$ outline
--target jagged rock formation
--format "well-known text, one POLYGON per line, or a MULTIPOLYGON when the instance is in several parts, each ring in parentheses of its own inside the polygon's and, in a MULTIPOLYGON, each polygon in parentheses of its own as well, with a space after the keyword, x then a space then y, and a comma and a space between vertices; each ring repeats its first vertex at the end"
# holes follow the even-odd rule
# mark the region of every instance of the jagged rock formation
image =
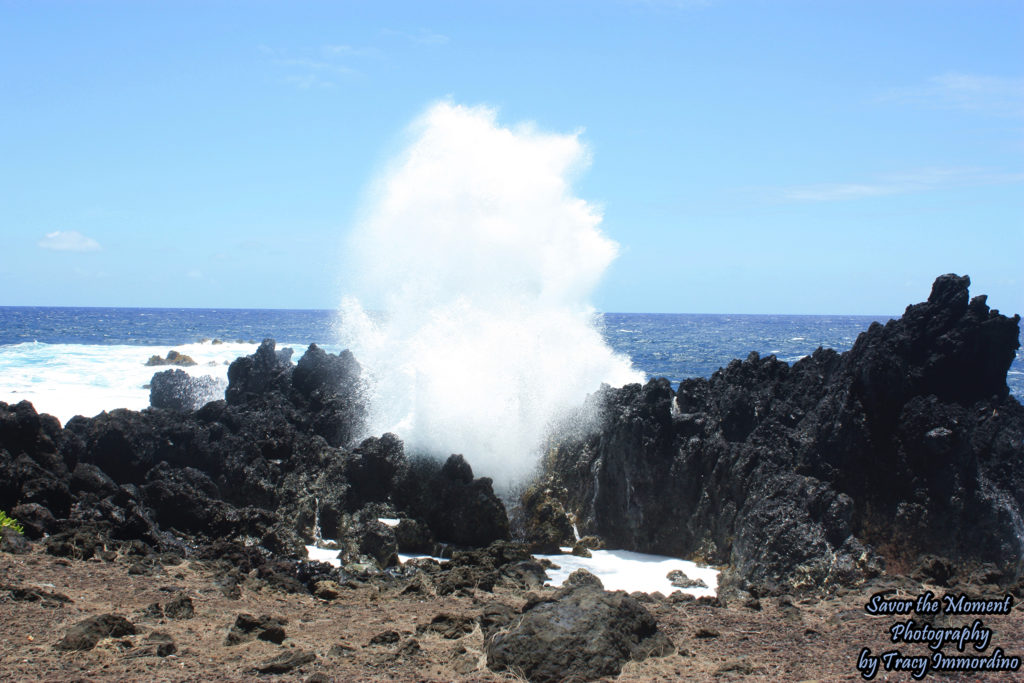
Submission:
POLYGON ((0 499, 32 537, 54 534, 47 542, 67 545, 68 553, 96 552, 96 534, 115 539, 142 541, 156 549, 188 552, 199 546, 225 542, 261 548, 280 557, 304 557, 303 543, 313 541, 318 521, 324 537, 339 539, 344 547, 356 550, 349 559, 374 565, 392 563, 399 539, 392 530, 376 521, 378 516, 401 518, 417 541, 479 546, 508 536, 508 519, 488 480, 476 478, 462 456, 453 456, 445 465, 423 465, 406 457, 401 440, 390 434, 354 442, 362 430, 366 410, 359 396, 359 366, 348 351, 333 356, 312 345, 295 366, 290 361, 291 350, 278 351, 269 339, 253 354, 231 364, 226 399, 208 403, 196 412, 151 408, 140 412, 116 410, 91 418, 73 417, 63 430, 52 416, 38 414, 27 401, 11 406, 0 403, 0 499))
POLYGON ((761 593, 856 582, 878 571, 881 559, 900 571, 925 552, 943 556, 959 566, 993 562, 1008 579, 1020 575, 1024 553, 1024 409, 1009 393, 1004 378, 1018 346, 1019 316, 1005 317, 987 307, 985 296, 968 299, 969 278, 947 275, 937 278, 927 301, 907 308, 901 319, 871 326, 846 354, 822 349, 791 365, 755 353, 718 371, 709 379, 684 380, 675 394, 664 378, 611 390, 606 387, 590 398, 603 414, 601 427, 590 435, 561 443, 544 458, 543 489, 563 492, 563 506, 576 518, 580 533, 600 535, 609 545, 732 565, 741 582, 761 593))

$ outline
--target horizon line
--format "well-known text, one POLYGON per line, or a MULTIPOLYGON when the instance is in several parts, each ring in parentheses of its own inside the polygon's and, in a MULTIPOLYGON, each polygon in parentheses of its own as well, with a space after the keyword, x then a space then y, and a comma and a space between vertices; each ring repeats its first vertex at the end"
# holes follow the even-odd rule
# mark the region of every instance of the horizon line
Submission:
MULTIPOLYGON (((220 307, 174 306, 117 306, 95 305, 22 305, 0 304, 0 309, 97 309, 120 310, 159 311, 275 311, 298 312, 338 313, 338 309, 322 308, 294 308, 258 307, 248 308, 232 306, 220 307)), ((765 312, 663 311, 607 311, 595 310, 599 315, 706 315, 729 316, 836 316, 895 319, 904 313, 843 313, 839 312, 819 313, 765 312)), ((367 312, 378 316, 386 312, 379 310, 371 310, 367 312)))

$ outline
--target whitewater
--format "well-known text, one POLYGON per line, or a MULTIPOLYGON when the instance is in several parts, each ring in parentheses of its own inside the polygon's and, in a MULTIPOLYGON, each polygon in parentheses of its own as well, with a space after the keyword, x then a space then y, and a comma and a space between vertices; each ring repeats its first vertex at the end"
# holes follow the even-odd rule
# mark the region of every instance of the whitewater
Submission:
POLYGON ((409 128, 406 145, 370 189, 364 212, 350 236, 345 272, 351 274, 341 308, 341 338, 367 370, 371 432, 396 432, 411 452, 443 457, 452 452, 465 454, 478 474, 490 477, 501 491, 529 478, 556 421, 604 383, 615 386, 644 380, 627 356, 615 352, 600 335, 590 297, 619 249, 600 229, 600 210, 573 193, 572 180, 590 158, 578 135, 543 133, 533 125, 501 126, 493 109, 438 103, 409 128), (376 321, 366 314, 367 308, 380 308, 386 315, 376 321))
POLYGON ((114 344, 109 345, 29 342, 0 346, 0 400, 10 403, 28 400, 40 411, 50 413, 64 423, 76 415, 92 416, 100 412, 117 408, 141 410, 149 406, 149 385, 154 373, 170 369, 180 369, 196 377, 207 376, 227 382, 227 366, 239 356, 252 354, 258 345, 236 342, 216 344, 208 341, 166 346, 114 344), (154 355, 164 357, 172 349, 193 359, 197 364, 189 367, 165 366, 147 366, 146 362, 154 355))

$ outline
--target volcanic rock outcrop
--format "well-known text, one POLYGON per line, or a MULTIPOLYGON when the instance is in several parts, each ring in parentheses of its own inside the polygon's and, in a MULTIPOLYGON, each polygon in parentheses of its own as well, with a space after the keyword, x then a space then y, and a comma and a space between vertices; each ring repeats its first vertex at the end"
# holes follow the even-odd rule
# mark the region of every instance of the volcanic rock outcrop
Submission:
POLYGON ((669 654, 675 651, 673 644, 659 629, 655 619, 643 606, 622 591, 605 592, 596 578, 592 577, 596 583, 568 584, 549 599, 528 602, 520 615, 488 613, 486 609, 483 617, 488 667, 496 671, 510 670, 530 681, 539 682, 574 680, 586 681, 620 674, 624 662, 669 654))
POLYGON ((211 401, 195 412, 182 405, 136 411, 116 410, 92 418, 74 417, 63 430, 55 418, 37 414, 30 403, 0 404, 0 501, 34 539, 48 533, 47 545, 53 552, 86 556, 102 551, 104 538, 142 542, 159 551, 202 552, 201 547, 226 543, 283 558, 304 558, 304 545, 318 537, 337 538, 343 547, 355 549, 348 560, 373 566, 390 563, 403 538, 425 546, 435 542, 479 546, 508 537, 508 519, 488 479, 478 479, 460 455, 442 465, 408 459, 400 439, 390 434, 355 442, 363 430, 366 409, 360 398, 360 367, 348 351, 333 356, 312 344, 296 365, 290 362, 291 350, 278 351, 269 339, 251 356, 240 358, 230 365, 226 400, 211 401), (398 536, 376 517, 400 518, 404 533, 398 536))
MULTIPOLYGON (((735 360, 708 379, 685 379, 675 393, 666 379, 601 390, 588 399, 602 415, 601 426, 587 436, 561 441, 544 459, 544 475, 534 488, 560 493, 560 502, 576 521, 580 533, 599 535, 608 545, 731 565, 736 573, 725 580, 760 594, 859 582, 886 564, 897 571, 907 569, 927 552, 965 569, 990 562, 1007 581, 1020 576, 1024 554, 1024 409, 1009 392, 1004 378, 1018 346, 1019 316, 1009 318, 989 309, 984 296, 968 299, 969 277, 939 276, 926 302, 909 306, 901 319, 871 325, 845 354, 821 348, 790 366, 772 356, 735 360)), ((546 517, 535 522, 540 536, 553 522, 546 517)))

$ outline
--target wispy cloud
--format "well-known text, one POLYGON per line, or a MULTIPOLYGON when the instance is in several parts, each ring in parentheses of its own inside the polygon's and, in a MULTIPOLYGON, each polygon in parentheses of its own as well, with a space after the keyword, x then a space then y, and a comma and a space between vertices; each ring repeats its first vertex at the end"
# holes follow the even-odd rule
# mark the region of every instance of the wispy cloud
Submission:
POLYGON ((249 252, 267 252, 267 244, 261 240, 255 239, 246 239, 235 243, 238 250, 249 252))
POLYGON ((418 45, 427 46, 440 46, 450 43, 450 38, 447 36, 426 28, 421 27, 413 31, 404 31, 389 29, 384 29, 381 34, 387 36, 399 37, 418 45))
POLYGON ((334 88, 336 83, 331 80, 326 79, 315 73, 307 73, 303 74, 293 75, 286 76, 283 81, 300 89, 327 88, 334 88))
POLYGON ((846 201, 892 195, 900 195, 960 187, 1024 183, 1024 173, 1007 173, 978 168, 926 168, 910 172, 881 175, 867 182, 825 183, 782 188, 777 195, 783 200, 801 202, 821 202, 846 201))
POLYGON ((437 46, 444 45, 450 42, 450 40, 448 36, 425 29, 422 29, 414 35, 413 39, 417 44, 429 46, 437 46))
POLYGON ((56 231, 48 233, 37 243, 40 248, 55 251, 86 252, 97 251, 101 249, 100 245, 97 241, 78 232, 73 231, 56 231))
POLYGON ((357 75, 359 72, 355 69, 346 65, 322 60, 298 58, 278 60, 278 63, 287 67, 294 67, 305 70, 343 75, 357 75))
MULTIPOLYGON (((279 48, 263 44, 258 46, 259 51, 279 72, 281 81, 302 89, 333 88, 363 77, 365 68, 374 61, 387 57, 383 49, 370 45, 357 45, 340 42, 305 48, 279 48)), ((446 45, 450 40, 448 36, 426 28, 405 31, 386 29, 380 31, 379 36, 395 38, 417 46, 434 47, 446 45)))
POLYGON ((110 277, 106 271, 81 268, 77 266, 71 269, 73 273, 80 278, 87 279, 105 279, 110 277))
POLYGON ((285 77, 285 81, 304 89, 319 87, 334 87, 342 80, 361 75, 359 71, 346 65, 310 59, 284 59, 277 62, 291 72, 285 77))
POLYGON ((259 239, 249 238, 234 243, 229 251, 218 251, 210 254, 210 258, 214 261, 221 262, 228 262, 242 260, 249 255, 256 254, 267 254, 271 252, 268 243, 259 239))
POLYGON ((950 72, 927 79, 926 84, 891 89, 882 96, 883 100, 908 102, 944 108, 976 111, 997 116, 1024 116, 1024 78, 1019 78, 950 72))
POLYGON ((320 50, 323 54, 333 56, 364 57, 377 57, 381 55, 380 49, 373 47, 362 47, 345 44, 336 44, 332 45, 325 45, 320 50))
POLYGON ((285 49, 277 49, 262 44, 258 49, 283 73, 282 80, 302 89, 334 87, 345 81, 360 77, 363 73, 352 65, 351 61, 377 56, 380 52, 376 48, 355 46, 343 44, 334 44, 295 52, 285 49))
POLYGON ((903 191, 894 185, 879 184, 847 183, 828 183, 813 185, 792 187, 783 191, 783 197, 788 200, 817 202, 824 201, 839 201, 896 194, 903 191))
POLYGON ((715 0, 619 0, 621 3, 629 5, 647 6, 653 8, 682 9, 688 9, 698 7, 705 7, 711 5, 715 0))

